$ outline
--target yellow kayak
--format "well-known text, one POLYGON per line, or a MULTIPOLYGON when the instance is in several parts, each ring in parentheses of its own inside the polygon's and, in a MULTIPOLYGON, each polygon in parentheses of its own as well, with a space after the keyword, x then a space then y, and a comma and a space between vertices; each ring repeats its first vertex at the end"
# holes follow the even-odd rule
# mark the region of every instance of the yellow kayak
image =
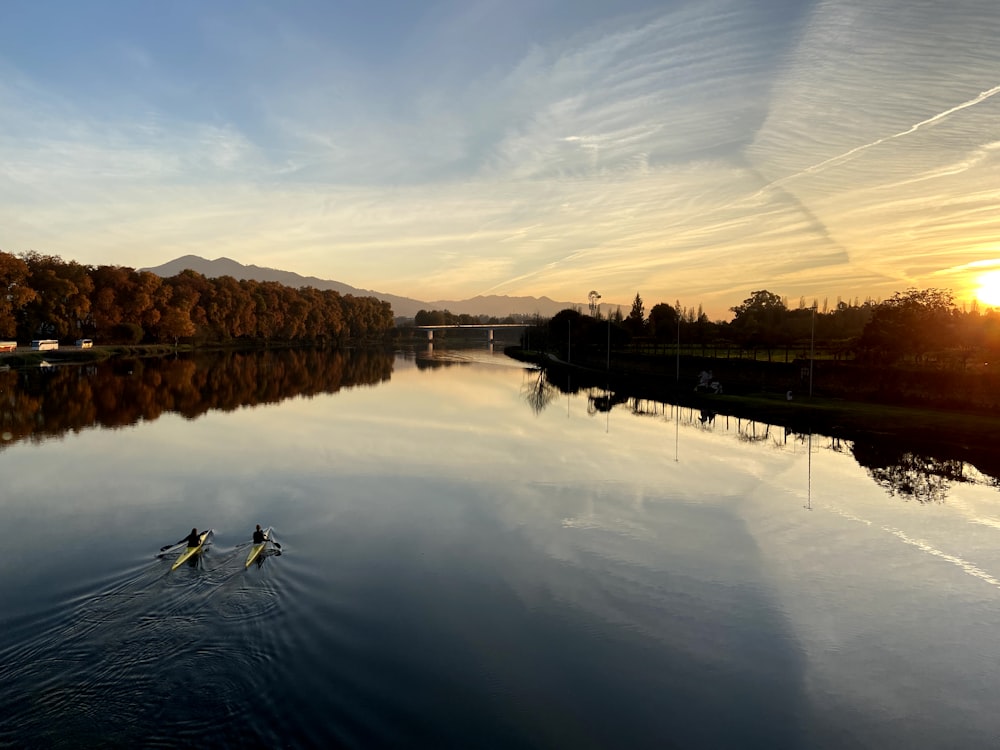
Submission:
POLYGON ((198 545, 193 547, 189 546, 181 553, 173 564, 170 570, 175 570, 186 561, 201 551, 208 536, 211 531, 205 531, 200 534, 200 540, 198 545))
POLYGON ((271 529, 270 527, 264 532, 265 536, 265 541, 261 543, 253 544, 248 554, 245 564, 245 569, 250 567, 253 562, 258 559, 272 539, 270 539, 271 529))

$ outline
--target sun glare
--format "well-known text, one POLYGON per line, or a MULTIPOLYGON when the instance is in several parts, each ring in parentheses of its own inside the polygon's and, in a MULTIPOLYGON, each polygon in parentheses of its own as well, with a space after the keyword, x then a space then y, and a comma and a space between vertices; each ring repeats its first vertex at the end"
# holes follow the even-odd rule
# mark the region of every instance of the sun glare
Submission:
POLYGON ((975 291, 976 297, 983 304, 994 307, 1000 307, 1000 270, 993 270, 980 274, 977 278, 978 287, 975 291))

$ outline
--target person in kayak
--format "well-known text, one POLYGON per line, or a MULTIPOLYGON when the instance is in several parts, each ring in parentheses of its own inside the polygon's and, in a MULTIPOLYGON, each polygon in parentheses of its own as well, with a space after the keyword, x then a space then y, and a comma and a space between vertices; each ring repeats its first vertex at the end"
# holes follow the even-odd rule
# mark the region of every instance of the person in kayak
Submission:
POLYGON ((259 544, 265 542, 266 540, 265 532, 261 530, 261 526, 257 523, 256 529, 253 533, 253 544, 259 544))
POLYGON ((187 547, 196 547, 200 545, 201 541, 200 536, 197 529, 193 528, 191 532, 188 536, 181 540, 177 543, 186 542, 187 547))

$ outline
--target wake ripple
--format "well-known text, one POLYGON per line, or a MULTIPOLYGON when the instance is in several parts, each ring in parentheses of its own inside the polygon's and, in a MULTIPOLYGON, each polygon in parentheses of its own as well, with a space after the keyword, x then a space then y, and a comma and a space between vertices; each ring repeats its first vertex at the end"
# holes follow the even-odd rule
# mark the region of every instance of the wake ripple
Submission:
POLYGON ((147 562, 94 590, 85 592, 7 628, 7 647, 0 649, 0 713, 5 719, 0 726, 0 747, 45 747, 172 746, 218 736, 222 718, 226 727, 224 745, 281 745, 266 723, 258 724, 260 709, 267 706, 266 671, 278 649, 273 627, 282 610, 273 572, 275 560, 265 559, 263 566, 243 570, 244 550, 219 551, 209 548, 193 566, 170 571, 170 558, 147 562), (157 728, 170 729, 160 737, 157 728))

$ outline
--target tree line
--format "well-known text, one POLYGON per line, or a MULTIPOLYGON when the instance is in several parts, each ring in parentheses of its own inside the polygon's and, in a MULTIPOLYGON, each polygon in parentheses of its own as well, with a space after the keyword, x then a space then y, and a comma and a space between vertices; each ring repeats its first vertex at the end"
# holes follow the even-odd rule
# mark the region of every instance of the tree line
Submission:
POLYGON ((647 313, 641 296, 638 292, 626 317, 618 309, 604 319, 593 305, 588 316, 577 310, 565 310, 525 334, 532 349, 577 347, 579 354, 625 348, 637 349, 675 346, 678 339, 685 351, 720 351, 772 361, 783 352, 784 358, 810 356, 813 351, 825 358, 889 365, 967 366, 970 362, 996 360, 1000 354, 1000 311, 993 308, 958 309, 949 290, 933 289, 909 289, 883 301, 839 302, 832 309, 800 299, 798 308, 790 308, 784 298, 766 290, 753 291, 742 303, 731 308, 732 320, 712 322, 701 310, 660 302, 647 313))
POLYGON ((0 336, 25 341, 41 338, 92 338, 102 343, 175 343, 182 338, 196 343, 253 340, 342 344, 348 341, 379 339, 395 327, 391 305, 374 297, 360 297, 307 287, 296 289, 281 284, 229 277, 209 278, 189 269, 166 279, 150 272, 109 265, 89 266, 32 251, 18 255, 0 251, 0 312, 0 336))
POLYGON ((512 314, 502 317, 486 315, 455 314, 446 309, 442 310, 430 310, 420 309, 414 317, 414 325, 420 326, 429 325, 473 325, 520 324, 531 320, 533 316, 522 314, 512 314))

